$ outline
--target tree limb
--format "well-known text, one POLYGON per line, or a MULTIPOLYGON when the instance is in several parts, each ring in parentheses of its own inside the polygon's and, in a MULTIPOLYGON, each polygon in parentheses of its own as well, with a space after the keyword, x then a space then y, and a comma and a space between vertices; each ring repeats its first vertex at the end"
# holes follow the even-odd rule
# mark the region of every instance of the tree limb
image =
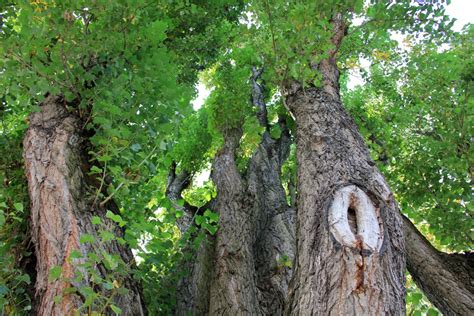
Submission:
POLYGON ((474 252, 470 252, 463 254, 449 254, 441 252, 435 249, 429 242, 405 216, 403 216, 407 259, 407 267, 415 282, 419 286, 430 301, 445 315, 466 315, 471 314, 474 309, 474 285, 471 280, 474 280, 474 252))

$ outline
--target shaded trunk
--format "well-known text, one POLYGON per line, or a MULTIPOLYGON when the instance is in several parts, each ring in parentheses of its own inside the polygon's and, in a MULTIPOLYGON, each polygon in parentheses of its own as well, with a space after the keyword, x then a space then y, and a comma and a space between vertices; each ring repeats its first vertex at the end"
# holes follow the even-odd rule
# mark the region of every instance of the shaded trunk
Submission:
POLYGON ((445 315, 470 315, 474 310, 474 253, 458 254, 448 254, 437 251, 416 228, 406 217, 403 218, 406 243, 407 267, 415 282, 421 289, 431 302, 445 315))
MULTIPOLYGON (((118 255, 125 263, 133 266, 133 257, 129 248, 114 241, 90 244, 79 241, 82 234, 89 234, 98 238, 99 233, 97 225, 92 225, 92 216, 98 216, 107 228, 121 238, 124 232, 105 216, 106 210, 117 211, 116 205, 111 201, 102 208, 93 203, 97 187, 97 182, 87 175, 89 171, 87 152, 88 140, 82 133, 80 120, 67 111, 63 99, 57 96, 48 96, 40 106, 40 112, 34 113, 30 116, 30 125, 24 140, 24 151, 25 167, 31 204, 31 229, 37 262, 36 297, 38 302, 37 311, 38 315, 72 315, 84 302, 84 297, 79 294, 68 294, 64 292, 66 288, 73 286, 77 288, 92 286, 91 275, 84 269, 76 268, 84 259, 70 259, 72 251, 78 252, 85 258, 89 254, 104 251, 112 255, 118 255), (62 277, 52 282, 48 279, 50 271, 55 267, 61 267, 62 277), (79 271, 84 277, 71 282, 65 279, 76 277, 79 271)), ((122 310, 124 315, 141 315, 145 313, 138 284, 128 276, 118 280, 121 287, 128 289, 128 294, 116 294, 111 302, 122 310)), ((103 276, 107 271, 103 265, 97 263, 96 272, 103 276)), ((112 295, 106 290, 94 288, 106 295, 112 295)))
POLYGON ((212 207, 213 201, 201 208, 198 208, 186 202, 180 205, 179 201, 183 200, 181 193, 185 189, 190 185, 192 176, 189 172, 183 171, 177 175, 176 171, 177 165, 173 161, 168 177, 166 195, 172 203, 174 208, 182 212, 182 216, 177 219, 177 225, 183 237, 187 243, 182 252, 189 255, 180 264, 178 270, 183 271, 185 275, 180 279, 177 285, 177 299, 175 310, 175 315, 187 315, 190 313, 194 315, 207 315, 209 308, 209 290, 213 266, 214 250, 214 245, 215 241, 214 236, 206 235, 204 239, 196 250, 193 239, 197 238, 195 233, 191 233, 191 229, 194 225, 194 215, 202 215, 202 211, 212 207))
POLYGON ((353 120, 346 114, 336 92, 337 82, 333 82, 331 93, 320 88, 297 89, 287 96, 287 103, 296 119, 297 163, 298 167, 297 228, 298 236, 296 269, 291 291, 288 312, 292 314, 336 314, 340 315, 363 314, 404 314, 405 306, 405 268, 404 243, 401 217, 393 197, 383 177, 374 164, 353 120))
POLYGON ((213 166, 212 177, 217 189, 217 198, 215 206, 219 213, 219 229, 216 236, 216 250, 214 279, 211 283, 210 296, 210 307, 209 311, 211 315, 233 315, 244 314, 259 315, 254 265, 254 255, 252 248, 254 233, 254 223, 252 209, 245 197, 245 189, 243 180, 240 175, 235 162, 235 151, 238 147, 242 131, 238 129, 228 129, 224 134, 224 146, 215 158, 213 166))
MULTIPOLYGON (((282 131, 280 139, 273 139, 267 131, 263 135, 261 143, 249 161, 246 173, 242 175, 236 167, 235 152, 239 145, 242 132, 239 128, 228 128, 223 132, 224 145, 214 159, 212 170, 212 177, 217 189, 217 198, 209 204, 210 208, 219 214, 219 229, 212 239, 213 250, 200 248, 196 260, 190 270, 192 275, 183 279, 181 286, 189 290, 179 293, 178 301, 186 301, 186 304, 178 304, 177 314, 185 314, 189 312, 196 314, 225 315, 278 315, 282 314, 292 269, 282 263, 286 257, 289 263, 294 259, 294 210, 286 203, 286 195, 281 183, 281 167, 288 155, 290 143, 290 136, 283 120, 279 120, 282 131), (203 280, 201 271, 205 270, 202 266, 210 266, 212 270, 208 280, 203 280), (187 284, 196 281, 208 286, 207 293, 205 287, 187 284), (184 298, 181 297, 184 292, 191 294, 184 298), (207 307, 201 304, 207 299, 207 307), (204 256, 204 252, 213 256, 204 256), (208 260, 199 260, 200 256, 208 260)), ((253 94, 254 102, 258 110, 257 116, 262 126, 267 126, 266 110, 262 95, 262 88, 256 81, 261 72, 254 71, 253 94)), ((187 212, 193 213, 192 207, 186 207, 187 212)))

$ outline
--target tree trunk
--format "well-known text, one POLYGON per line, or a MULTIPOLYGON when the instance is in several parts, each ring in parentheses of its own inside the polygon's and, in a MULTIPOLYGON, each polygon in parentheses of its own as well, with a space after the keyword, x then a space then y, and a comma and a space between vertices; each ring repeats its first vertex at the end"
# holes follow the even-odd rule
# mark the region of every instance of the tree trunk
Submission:
MULTIPOLYGON (((195 314, 226 315, 281 315, 286 299, 288 284, 291 277, 291 269, 283 264, 284 259, 289 262, 293 261, 295 244, 294 235, 294 209, 287 205, 285 192, 281 183, 281 168, 288 155, 291 139, 283 120, 279 121, 282 131, 280 139, 273 139, 267 130, 263 135, 260 145, 250 160, 245 175, 238 171, 235 160, 235 152, 238 147, 242 132, 239 128, 228 128, 223 132, 224 146, 215 157, 212 170, 212 177, 217 189, 217 199, 208 204, 210 208, 219 214, 219 230, 212 240, 213 250, 200 248, 198 258, 190 269, 192 275, 183 279, 180 287, 188 290, 178 292, 178 302, 187 301, 183 304, 178 304, 176 313, 182 315, 191 312, 195 314), (210 270, 202 266, 212 267, 212 275, 201 273, 210 270), (208 307, 203 307, 202 303, 207 299, 208 307), (204 287, 209 286, 207 295, 204 287), (181 296, 188 292, 187 298, 181 296), (208 260, 199 260, 205 256, 208 260), (196 285, 188 284, 195 281, 196 285), (213 255, 207 257, 204 253, 213 255)), ((267 126, 266 110, 262 95, 262 88, 256 81, 259 75, 255 72, 253 77, 254 101, 258 110, 257 116, 262 126, 267 126)), ((186 218, 193 217, 192 213, 197 211, 185 204, 185 208, 190 214, 186 218)), ((171 184, 180 181, 169 181, 168 192, 176 191, 171 184)), ((176 194, 167 194, 172 199, 176 199, 176 194)), ((182 176, 175 176, 170 177, 177 179, 182 176)))
MULTIPOLYGON (((93 203, 97 185, 92 178, 87 176, 89 169, 87 153, 88 140, 82 133, 80 120, 66 110, 62 97, 49 95, 40 106, 40 112, 30 115, 30 125, 24 140, 24 150, 25 166, 31 203, 31 229, 37 261, 36 297, 39 303, 37 309, 38 315, 72 315, 84 302, 80 295, 63 293, 65 289, 71 286, 90 286, 90 276, 85 270, 80 272, 85 274, 82 280, 70 283, 64 278, 71 278, 77 275, 76 265, 83 259, 70 259, 71 252, 77 251, 85 257, 90 253, 96 253, 102 250, 114 255, 119 255, 126 264, 134 265, 131 250, 115 241, 91 245, 87 243, 79 243, 81 234, 89 234, 98 237, 98 227, 92 224, 92 216, 99 216, 102 222, 120 237, 124 233, 105 216, 106 210, 117 211, 116 205, 110 202, 103 209, 93 203), (51 282, 47 281, 52 268, 58 266, 62 268, 62 278, 51 282)), ((118 280, 120 286, 128 289, 128 293, 114 296, 112 303, 123 310, 123 315, 141 315, 145 313, 138 284, 129 276, 118 280)), ((101 275, 106 272, 105 267, 97 265, 97 272, 101 275)))
POLYGON ((383 177, 375 166, 353 120, 348 116, 339 100, 333 83, 330 93, 319 88, 297 89, 287 96, 287 103, 296 119, 296 134, 298 174, 297 223, 298 236, 296 268, 288 310, 289 314, 347 315, 404 314, 405 308, 405 268, 404 243, 401 217, 393 197, 383 177))
POLYGON ((468 315, 473 313, 474 309, 474 253, 458 254, 448 254, 437 251, 416 228, 406 217, 403 218, 406 243, 407 267, 415 282, 422 290, 431 302, 445 315, 468 315))
POLYGON ((296 82, 291 82, 286 93, 286 103, 295 118, 296 128, 298 196, 297 201, 297 256, 287 312, 291 314, 344 315, 378 315, 383 314, 396 315, 405 314, 405 262, 402 220, 392 194, 385 180, 372 161, 368 150, 354 122, 345 111, 340 101, 339 73, 336 62, 336 54, 346 33, 347 27, 342 14, 335 14, 331 20, 332 28, 331 47, 327 52, 328 57, 312 66, 322 77, 321 88, 311 87, 306 89, 296 82))
POLYGON ((232 139, 216 157, 213 167, 213 179, 216 184, 218 194, 215 206, 219 213, 219 229, 216 236, 215 280, 211 283, 210 307, 209 314, 214 315, 282 315, 291 273, 290 269, 280 262, 287 256, 290 263, 294 256, 293 210, 287 206, 285 192, 281 184, 281 166, 287 155, 285 147, 290 145, 285 139, 289 134, 284 135, 278 140, 272 139, 268 132, 264 133, 261 144, 251 159, 245 177, 240 177, 232 155, 241 136, 236 131, 232 139))

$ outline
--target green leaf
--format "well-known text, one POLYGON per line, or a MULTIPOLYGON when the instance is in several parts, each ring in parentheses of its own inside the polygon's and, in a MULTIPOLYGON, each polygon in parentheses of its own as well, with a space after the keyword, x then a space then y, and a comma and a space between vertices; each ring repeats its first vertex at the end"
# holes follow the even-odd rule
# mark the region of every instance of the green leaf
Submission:
POLYGON ((62 267, 60 266, 54 266, 49 270, 48 282, 53 282, 59 279, 61 275, 62 271, 62 267))
POLYGON ((82 234, 80 238, 80 243, 84 244, 85 243, 93 243, 95 240, 94 236, 93 236, 89 234, 82 234))
POLYGON ((217 223, 219 218, 219 215, 216 213, 209 210, 207 210, 204 212, 204 216, 206 216, 209 220, 210 223, 217 223))
POLYGON ((132 144, 130 148, 135 152, 137 152, 142 148, 140 144, 136 143, 134 144, 132 144))
POLYGON ((410 295, 414 304, 418 304, 421 300, 423 296, 421 293, 412 293, 414 294, 410 295))
POLYGON ((106 267, 111 270, 115 270, 118 266, 118 262, 116 258, 113 256, 105 252, 102 252, 102 254, 104 258, 104 262, 106 267))
POLYGON ((76 250, 72 250, 69 257, 71 259, 77 259, 82 258, 82 253, 80 251, 76 250))
POLYGON ((197 215, 195 218, 195 222, 197 225, 201 225, 204 221, 204 217, 200 215, 197 215))
POLYGON ((30 284, 31 283, 30 276, 27 274, 23 274, 18 276, 14 279, 16 280, 20 283, 23 282, 27 284, 30 284))
POLYGON ((96 216, 93 216, 91 222, 93 223, 91 224, 97 225, 101 224, 101 221, 100 217, 96 216))
POLYGON ((103 242, 107 242, 115 239, 115 235, 111 232, 103 230, 103 231, 100 232, 100 236, 103 242))
POLYGON ((108 218, 117 223, 121 227, 123 227, 126 223, 121 217, 121 216, 110 211, 107 211, 106 216, 108 218))
POLYGON ((4 296, 7 292, 8 294, 9 288, 4 285, 0 284, 0 297, 4 296))
POLYGON ((16 203, 14 203, 14 207, 17 211, 22 212, 23 212, 24 208, 23 209, 23 204, 18 202, 16 203))
POLYGON ((5 224, 6 220, 4 215, 4 211, 2 210, 0 210, 0 227, 1 227, 5 224))
POLYGON ((102 169, 96 166, 92 166, 90 170, 90 174, 97 174, 102 173, 102 169))
POLYGON ((112 304, 111 303, 110 307, 116 315, 120 315, 122 312, 122 310, 118 307, 112 304))

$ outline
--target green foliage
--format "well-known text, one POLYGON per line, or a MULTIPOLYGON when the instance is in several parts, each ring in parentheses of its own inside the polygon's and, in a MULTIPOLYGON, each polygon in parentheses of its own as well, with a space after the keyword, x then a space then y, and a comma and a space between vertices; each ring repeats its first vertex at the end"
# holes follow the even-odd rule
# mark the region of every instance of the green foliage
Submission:
POLYGON ((11 107, 12 104, 19 105, 29 99, 15 94, 10 90, 0 96, 0 147, 2 151, 0 155, 0 276, 0 309, 6 314, 26 314, 31 308, 30 290, 32 286, 32 279, 28 273, 35 267, 31 257, 32 246, 29 246, 28 227, 27 221, 29 214, 29 203, 23 166, 22 149, 21 143, 23 134, 27 126, 26 113, 17 107, 11 107))
POLYGON ((372 150, 372 155, 386 175, 397 197, 403 212, 417 223, 424 224, 423 231, 433 238, 439 247, 453 251, 472 248, 473 240, 470 230, 473 224, 471 187, 472 169, 472 149, 469 145, 468 135, 472 135, 472 81, 467 73, 472 73, 472 43, 465 34, 455 39, 448 50, 440 52, 428 45, 413 46, 411 53, 404 57, 403 63, 389 64, 374 66, 370 71, 369 84, 346 93, 345 100, 372 150))
MULTIPOLYGON (((292 80, 319 87, 321 78, 315 65, 333 49, 331 20, 335 12, 347 12, 342 15, 351 24, 337 58, 342 72, 342 84, 347 83, 349 70, 358 69, 362 57, 373 63, 370 69, 361 71, 367 84, 351 91, 343 88, 344 101, 370 146, 372 156, 387 177, 403 210, 439 249, 450 250, 472 249, 472 186, 473 158, 470 144, 473 133, 472 79, 473 67, 472 27, 461 36, 450 31, 453 22, 444 13, 445 1, 364 1, 360 0, 274 1, 197 0, 159 1, 86 1, 21 0, 0 3, 0 175, 0 309, 9 314, 27 313, 31 306, 28 294, 31 287, 31 247, 27 247, 29 204, 23 167, 21 141, 28 124, 27 115, 36 110, 47 93, 65 95, 68 110, 78 116, 89 139, 90 175, 100 183, 93 198, 100 206, 113 199, 120 209, 120 213, 107 212, 106 217, 126 231, 121 239, 97 216, 91 217, 98 234, 82 234, 80 242, 92 250, 86 254, 72 253, 70 260, 80 268, 75 271, 73 286, 66 291, 85 297, 82 313, 122 313, 112 300, 125 291, 120 280, 131 273, 142 282, 149 314, 172 314, 178 280, 187 273, 183 268, 191 253, 190 239, 194 240, 193 250, 218 230, 218 214, 206 209, 197 214, 189 231, 180 234, 175 224, 183 211, 175 209, 165 195, 169 167, 175 160, 179 171, 186 170, 194 176, 194 183, 182 193, 185 201, 203 208, 217 193, 211 180, 199 185, 196 177, 209 171, 212 158, 222 146, 223 138, 230 129, 242 129, 242 135, 236 155, 239 169, 243 171, 259 143, 264 130, 258 123, 250 99, 251 66, 263 67, 271 137, 278 138, 282 132, 276 123, 279 115, 285 116, 291 131, 295 123, 287 113, 281 97, 285 84, 292 80), (113 241, 131 246, 139 267, 134 271, 115 254, 109 253, 100 246, 113 241), (190 105, 198 75, 212 92, 201 110, 194 112, 190 105), (408 51, 401 51, 392 37, 393 32, 405 33, 408 51), (92 276, 91 283, 84 282, 84 272, 92 276), (97 273, 96 265, 104 267, 106 274, 97 273), (448 48, 438 49, 443 42, 448 48)), ((407 301, 409 312, 434 315, 435 311, 409 281, 407 301)), ((282 168, 282 178, 290 203, 296 181, 295 145, 282 168)), ((53 267, 49 274, 50 282, 68 279, 59 267, 53 267)), ((277 268, 291 268, 292 263, 286 255, 276 260, 277 268)))
POLYGON ((204 215, 197 215, 195 218, 195 223, 201 227, 207 230, 211 235, 215 234, 218 228, 217 224, 218 222, 218 214, 213 212, 209 210, 207 210, 202 214, 204 215))
POLYGON ((291 260, 288 255, 283 255, 277 259, 277 269, 292 268, 293 265, 291 260))
MULTIPOLYGON (((180 162, 180 169, 187 170, 199 171, 210 160, 211 156, 207 154, 212 142, 212 137, 208 130, 208 115, 206 109, 201 109, 184 119, 180 127, 176 143, 173 147, 171 157, 176 161, 180 162)), ((166 163, 171 166, 171 159, 166 163)))
POLYGON ((407 276, 407 282, 406 286, 407 292, 406 300, 407 308, 407 315, 417 315, 419 316, 424 315, 432 316, 441 315, 441 314, 427 299, 416 285, 409 274, 407 276))
MULTIPOLYGON (((83 244, 88 244, 90 249, 95 250, 84 254, 76 250, 72 251, 70 255, 67 259, 67 264, 75 267, 72 275, 65 275, 62 266, 54 266, 49 269, 48 282, 64 282, 70 286, 64 289, 62 294, 54 298, 55 304, 60 304, 64 297, 68 295, 77 295, 83 298, 83 304, 74 312, 78 314, 97 315, 101 315, 110 310, 119 315, 121 309, 114 305, 114 300, 123 295, 127 294, 129 290, 123 286, 125 278, 129 277, 133 272, 130 265, 124 262, 119 254, 110 253, 107 248, 111 241, 120 241, 122 239, 114 234, 114 228, 101 222, 96 219, 93 224, 98 227, 98 236, 94 236, 89 234, 82 234, 79 241, 83 244)), ((119 221, 120 219, 108 213, 109 218, 114 217, 114 221, 119 221)))
POLYGON ((212 70, 212 79, 206 84, 213 89, 206 103, 208 109, 210 126, 220 134, 225 134, 227 129, 240 128, 244 121, 250 110, 250 88, 247 82, 250 76, 250 65, 238 65, 232 60, 233 54, 224 57, 226 60, 216 65, 212 70))

